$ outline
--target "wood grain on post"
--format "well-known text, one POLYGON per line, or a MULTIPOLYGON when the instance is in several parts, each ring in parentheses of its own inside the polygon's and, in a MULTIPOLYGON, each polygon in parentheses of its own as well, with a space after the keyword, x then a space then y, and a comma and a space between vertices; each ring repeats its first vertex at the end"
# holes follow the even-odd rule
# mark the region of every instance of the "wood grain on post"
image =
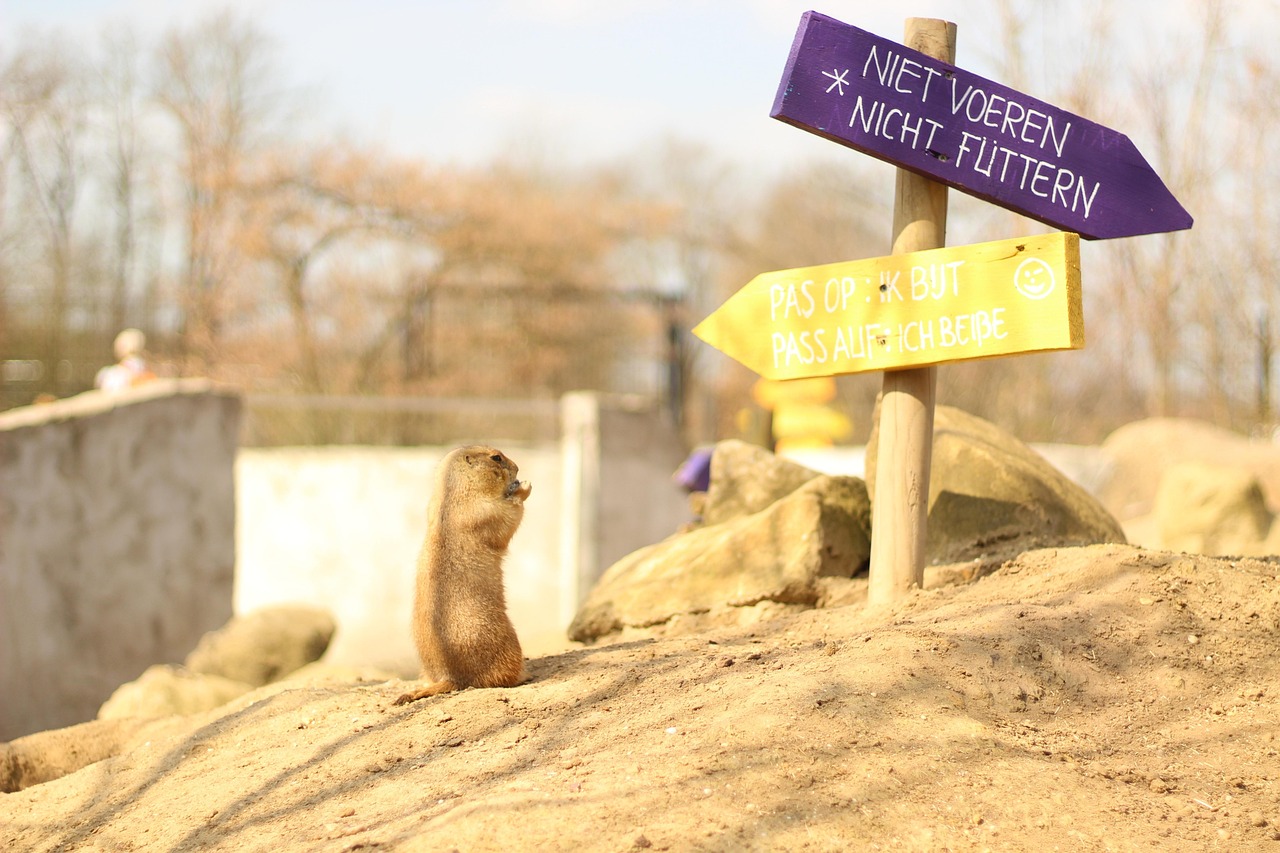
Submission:
MULTIPOLYGON (((873 513, 868 603, 872 605, 893 602, 923 584, 936 385, 936 366, 885 372, 881 402, 873 513)), ((897 169, 892 254, 940 248, 946 244, 947 186, 901 168, 897 169)), ((906 20, 904 44, 950 65, 955 63, 956 24, 936 19, 912 18, 906 20)))

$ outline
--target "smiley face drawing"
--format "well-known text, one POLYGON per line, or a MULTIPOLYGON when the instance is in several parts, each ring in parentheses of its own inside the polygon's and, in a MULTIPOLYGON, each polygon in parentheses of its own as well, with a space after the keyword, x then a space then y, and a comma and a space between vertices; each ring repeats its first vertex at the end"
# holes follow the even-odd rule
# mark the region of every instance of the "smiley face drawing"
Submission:
POLYGON ((1030 257, 1020 263, 1014 274, 1014 287, 1024 297, 1035 300, 1040 300, 1045 298, 1054 290, 1056 282, 1054 272, 1051 266, 1039 258, 1030 257))

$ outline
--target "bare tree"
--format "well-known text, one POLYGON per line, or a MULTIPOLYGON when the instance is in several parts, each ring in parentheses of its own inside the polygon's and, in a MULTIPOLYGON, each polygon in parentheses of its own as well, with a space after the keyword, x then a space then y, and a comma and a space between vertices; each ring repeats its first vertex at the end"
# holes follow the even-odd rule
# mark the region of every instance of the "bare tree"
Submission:
POLYGON ((1241 371, 1247 376, 1254 376, 1252 394, 1244 394, 1246 410, 1251 402, 1257 425, 1270 431, 1277 421, 1273 392, 1273 364, 1280 332, 1280 290, 1277 286, 1280 255, 1275 236, 1280 230, 1280 207, 1274 198, 1274 188, 1280 184, 1280 171, 1267 135, 1258 129, 1274 127, 1280 120, 1280 106, 1274 94, 1280 90, 1280 67, 1270 52, 1258 49, 1246 58, 1243 77, 1236 92, 1230 135, 1232 149, 1243 179, 1236 182, 1230 228, 1240 238, 1237 252, 1223 260, 1243 289, 1238 314, 1243 322, 1234 329, 1237 339, 1252 343, 1245 357, 1256 362, 1256 370, 1241 371))
POLYGON ((1137 45, 1125 38, 1116 4, 1094 3, 1081 17, 1092 21, 1085 38, 1072 32, 1069 49, 1046 23, 1059 19, 1051 10, 1032 11, 1001 0, 996 7, 1003 37, 999 79, 1024 91, 1037 91, 1033 85, 1019 83, 1018 75, 1034 76, 1029 56, 1042 57, 1044 74, 1041 97, 1131 136, 1197 222, 1193 231, 1125 239, 1083 247, 1087 346, 1085 352, 1001 360, 999 364, 951 368, 963 381, 954 393, 940 387, 940 396, 1013 426, 1028 437, 1057 438, 1065 432, 1086 441, 1128 419, 1150 415, 1200 415, 1225 424, 1235 420, 1239 341, 1258 337, 1256 319, 1242 323, 1234 307, 1243 300, 1230 292, 1235 275, 1223 275, 1223 259, 1235 254, 1244 232, 1222 229, 1241 157, 1215 157, 1215 151, 1234 150, 1223 133, 1232 116, 1257 116, 1266 102, 1260 98, 1251 106, 1228 102, 1233 88, 1231 64, 1223 62, 1228 20, 1221 2, 1202 4, 1192 27, 1167 17, 1150 22, 1149 37, 1137 45), (987 382, 975 382, 979 368, 987 382))
POLYGON ((116 28, 104 33, 97 77, 97 99, 104 118, 103 132, 107 173, 103 176, 107 186, 113 222, 109 279, 109 327, 114 331, 129 326, 149 325, 152 298, 143 298, 140 310, 130 311, 130 288, 135 276, 138 261, 140 206, 144 189, 143 161, 151 152, 144 150, 141 131, 143 83, 139 59, 141 52, 135 35, 130 29, 116 28))
POLYGON ((611 263, 616 275, 648 290, 661 313, 665 341, 666 401, 690 445, 710 437, 716 417, 714 396, 702 391, 713 363, 705 347, 693 341, 688 329, 716 308, 721 299, 720 285, 733 256, 743 248, 742 211, 750 204, 750 191, 734 168, 704 145, 669 137, 619 168, 623 191, 629 198, 645 204, 649 217, 626 234, 611 263))
POLYGON ((302 389, 319 394, 333 388, 337 373, 333 341, 325 348, 316 335, 317 320, 326 313, 334 320, 334 305, 317 304, 314 266, 337 253, 354 254, 370 250, 380 239, 413 240, 429 217, 425 209, 431 200, 422 170, 365 152, 328 146, 315 148, 303 156, 292 150, 277 153, 267 161, 262 174, 246 190, 246 204, 240 239, 247 258, 266 262, 288 308, 302 389))
POLYGON ((32 268, 24 272, 46 282, 47 301, 43 301, 45 334, 42 348, 46 375, 57 389, 72 388, 76 378, 58 370, 65 354, 70 317, 73 251, 73 219, 83 177, 83 150, 87 120, 87 107, 82 71, 71 57, 75 54, 58 41, 50 40, 14 55, 4 71, 5 95, 1 101, 9 133, 8 150, 17 168, 23 198, 27 200, 38 228, 45 278, 32 268))
POLYGON ((180 277, 183 355, 192 369, 207 370, 216 363, 227 313, 226 292, 243 262, 234 249, 245 184, 251 177, 256 161, 281 114, 281 102, 270 87, 274 83, 268 42, 256 28, 225 12, 189 30, 176 30, 166 35, 157 53, 155 97, 178 130, 180 151, 178 168, 185 247, 185 265, 180 277))

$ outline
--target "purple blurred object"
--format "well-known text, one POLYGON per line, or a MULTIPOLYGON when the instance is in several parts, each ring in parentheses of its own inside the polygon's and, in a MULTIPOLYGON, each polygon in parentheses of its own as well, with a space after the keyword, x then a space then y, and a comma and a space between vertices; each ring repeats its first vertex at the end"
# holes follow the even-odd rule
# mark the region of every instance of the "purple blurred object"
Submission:
POLYGON ((704 492, 708 490, 710 478, 710 467, 713 451, 711 447, 695 449, 675 473, 674 478, 683 488, 690 492, 704 492))

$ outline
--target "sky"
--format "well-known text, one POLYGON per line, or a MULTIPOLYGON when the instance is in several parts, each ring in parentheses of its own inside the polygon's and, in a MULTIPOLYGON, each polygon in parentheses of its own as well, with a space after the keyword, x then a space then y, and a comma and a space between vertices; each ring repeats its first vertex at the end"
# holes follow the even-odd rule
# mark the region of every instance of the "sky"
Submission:
MULTIPOLYGON (((189 25, 231 5, 272 38, 285 81, 306 91, 316 127, 427 162, 476 164, 524 150, 582 163, 615 162, 668 137, 702 143, 730 162, 762 170, 831 153, 833 144, 767 117, 801 14, 809 7, 887 38, 901 41, 905 17, 941 17, 958 24, 957 65, 990 78, 999 36, 983 18, 995 4, 958 0, 643 0, 99 0, 0 0, 0 50, 11 51, 15 39, 57 31, 90 46, 108 23, 127 23, 148 40, 175 25, 189 25)), ((1158 19, 1173 20, 1203 0, 1136 0, 1110 6, 1130 16, 1139 47, 1160 43, 1151 33, 1158 19)), ((1086 5, 1072 0, 1014 0, 1019 5, 1056 18, 1049 54, 1087 36, 1090 22, 1070 13, 1086 5)), ((1275 7, 1277 0, 1233 0, 1233 8, 1275 7)), ((1052 76, 1053 56, 1044 56, 1042 72, 1052 76)))
MULTIPOLYGON (((238 8, 273 40, 289 83, 307 89, 319 125, 402 154, 439 162, 478 163, 525 146, 588 162, 616 160, 668 136, 703 143, 733 162, 761 166, 825 151, 832 145, 767 117, 801 15, 814 0, 513 0, 234 0, 227 2, 156 0, 0 0, 0 48, 11 49, 14 37, 56 31, 90 45, 108 23, 126 23, 147 37, 203 18, 228 5, 238 8)), ((817 8, 835 18, 899 40, 907 14, 956 20, 965 41, 968 2, 917 0, 905 5, 877 0, 832 0, 817 8)))

